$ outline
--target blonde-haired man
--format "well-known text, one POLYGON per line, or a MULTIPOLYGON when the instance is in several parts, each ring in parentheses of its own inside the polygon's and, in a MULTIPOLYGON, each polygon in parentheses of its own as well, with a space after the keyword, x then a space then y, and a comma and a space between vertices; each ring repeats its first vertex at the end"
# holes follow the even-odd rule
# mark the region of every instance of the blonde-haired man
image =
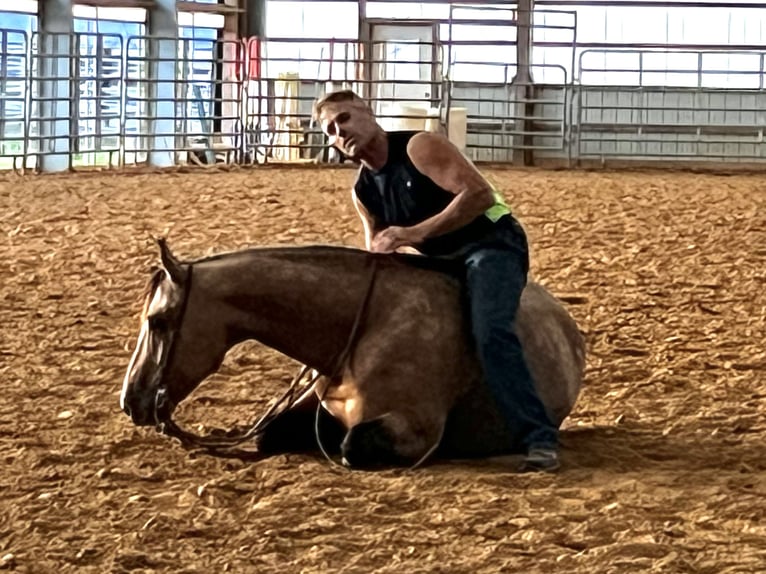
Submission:
POLYGON ((353 91, 341 90, 327 95, 314 104, 314 115, 332 145, 361 166, 353 191, 353 201, 363 223, 367 249, 377 252, 392 252, 403 247, 414 248, 426 255, 454 257, 463 264, 475 344, 487 383, 512 432, 519 437, 526 454, 521 471, 554 471, 559 468, 557 427, 552 423, 536 391, 513 326, 529 267, 528 247, 525 233, 500 196, 470 161, 444 135, 427 132, 399 131, 386 132, 378 123, 370 106, 353 91))

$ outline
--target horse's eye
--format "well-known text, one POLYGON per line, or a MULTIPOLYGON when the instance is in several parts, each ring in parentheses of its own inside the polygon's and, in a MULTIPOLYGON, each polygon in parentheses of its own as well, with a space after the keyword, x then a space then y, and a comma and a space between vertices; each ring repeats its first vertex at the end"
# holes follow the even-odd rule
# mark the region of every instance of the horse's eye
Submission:
POLYGON ((167 322, 165 318, 157 316, 149 317, 149 326, 151 330, 158 331, 165 331, 167 327, 167 322))

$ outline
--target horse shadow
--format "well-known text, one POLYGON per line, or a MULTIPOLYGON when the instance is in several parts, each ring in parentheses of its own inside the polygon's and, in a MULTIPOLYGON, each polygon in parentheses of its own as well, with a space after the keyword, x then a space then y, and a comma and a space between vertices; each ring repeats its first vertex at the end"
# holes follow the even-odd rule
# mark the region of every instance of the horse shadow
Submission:
MULTIPOLYGON (((766 470, 766 444, 752 433, 742 432, 718 432, 712 435, 705 431, 703 436, 700 429, 665 433, 654 427, 634 423, 629 425, 597 426, 562 430, 560 434, 562 466, 562 471, 602 471, 614 473, 640 472, 709 471, 752 473, 766 470)), ((521 459, 521 455, 510 455, 470 460, 433 461, 437 463, 444 463, 481 468, 507 469, 509 463, 521 459)))
MULTIPOLYGON (((648 473, 659 472, 718 471, 724 473, 748 473, 766 471, 766 442, 757 439, 755 432, 718 432, 713 434, 696 429, 667 433, 649 424, 631 423, 619 425, 574 427, 562 430, 560 434, 562 466, 561 472, 603 472, 617 474, 636 472, 648 473)), ((328 457, 337 462, 342 434, 339 429, 328 427, 322 429, 324 438, 329 438, 324 454, 312 440, 306 440, 282 453, 267 453, 256 449, 242 448, 200 451, 192 449, 192 456, 203 455, 238 459, 244 462, 255 463, 279 454, 317 462, 326 461, 328 457)), ((478 458, 454 458, 438 453, 418 468, 434 468, 444 471, 457 467, 464 471, 472 468, 480 472, 507 472, 519 464, 522 454, 501 455, 478 458)), ((216 429, 213 434, 237 434, 245 429, 228 430, 216 429)), ((385 470, 387 466, 383 465, 370 470, 385 470)))

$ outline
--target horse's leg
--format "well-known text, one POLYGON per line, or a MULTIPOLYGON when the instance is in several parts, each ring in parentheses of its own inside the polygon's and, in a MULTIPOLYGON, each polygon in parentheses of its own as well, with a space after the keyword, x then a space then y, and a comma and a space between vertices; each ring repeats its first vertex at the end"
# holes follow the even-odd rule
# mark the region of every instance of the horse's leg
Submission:
POLYGON ((341 423, 319 406, 319 401, 312 387, 289 408, 279 414, 270 422, 256 439, 256 443, 260 452, 271 454, 294 452, 309 452, 318 450, 317 439, 321 441, 324 448, 329 452, 338 452, 339 445, 344 436, 345 430, 341 423), (319 439, 317 437, 316 416, 319 407, 319 439))
POLYGON ((457 388, 465 370, 464 362, 457 359, 463 355, 467 337, 462 322, 448 319, 461 316, 456 289, 430 290, 426 292, 414 283, 403 299, 401 286, 395 290, 380 284, 376 286, 376 295, 382 301, 396 300, 396 305, 381 305, 376 315, 375 304, 371 305, 368 321, 349 361, 345 380, 349 400, 345 406, 346 425, 350 429, 340 447, 345 463, 352 467, 373 467, 379 465, 413 466, 419 464, 437 449, 441 441, 449 411, 458 395, 457 388))
POLYGON ((356 424, 349 429, 341 445, 341 452, 345 465, 355 468, 370 468, 382 465, 411 466, 421 463, 438 447, 443 431, 446 418, 440 421, 427 421, 413 413, 389 412, 375 418, 356 424))

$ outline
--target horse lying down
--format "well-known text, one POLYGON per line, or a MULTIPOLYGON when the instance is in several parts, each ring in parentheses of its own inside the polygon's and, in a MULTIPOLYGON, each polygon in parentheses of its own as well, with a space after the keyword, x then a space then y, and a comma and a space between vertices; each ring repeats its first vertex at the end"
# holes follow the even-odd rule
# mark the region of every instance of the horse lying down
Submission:
MULTIPOLYGON (((177 429, 170 419, 174 408, 219 367, 229 348, 251 338, 283 353, 322 374, 302 396, 274 416, 253 437, 262 455, 317 449, 317 431, 324 445, 341 455, 345 464, 354 467, 418 464, 433 453, 452 458, 484 457, 519 452, 518 438, 509 433, 483 381, 464 314, 460 279, 426 257, 410 255, 382 255, 345 247, 319 246, 246 249, 186 262, 177 261, 163 239, 158 240, 162 265, 149 281, 136 348, 128 366, 120 399, 121 407, 137 425, 160 425, 177 429)), ((523 292, 515 327, 540 396, 557 426, 570 413, 580 391, 585 359, 584 342, 575 322, 560 302, 541 286, 531 281, 523 292)))

